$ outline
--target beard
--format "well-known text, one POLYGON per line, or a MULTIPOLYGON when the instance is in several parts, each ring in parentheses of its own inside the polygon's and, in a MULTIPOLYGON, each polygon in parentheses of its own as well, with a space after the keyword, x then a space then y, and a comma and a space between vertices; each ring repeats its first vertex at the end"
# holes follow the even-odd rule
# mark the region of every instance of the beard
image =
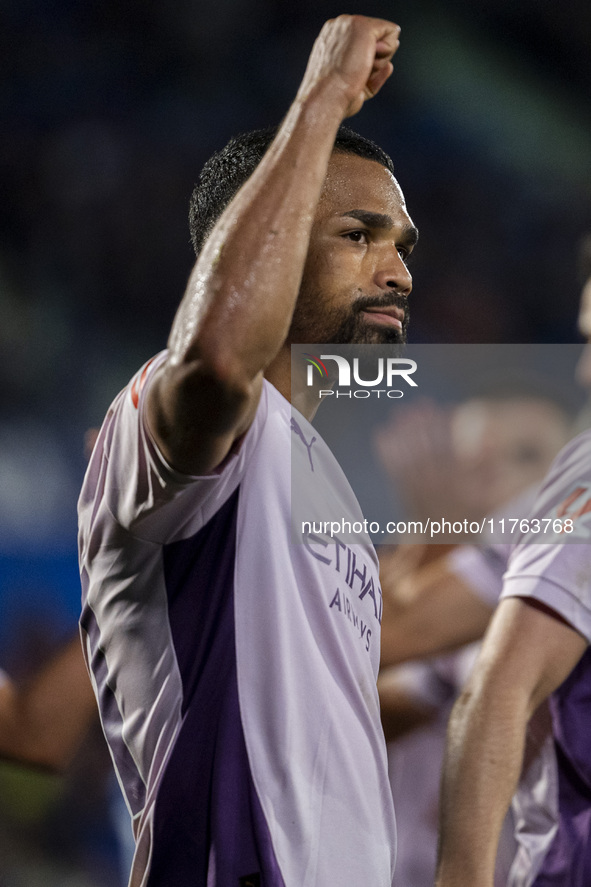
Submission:
POLYGON ((296 304, 289 335, 289 341, 293 343, 306 343, 374 345, 402 345, 406 343, 409 320, 408 298, 401 295, 385 293, 381 296, 360 296, 347 308, 329 308, 320 313, 318 308, 325 300, 317 294, 311 298, 306 298, 304 305, 296 304), (401 330, 394 326, 378 325, 369 323, 363 313, 369 306, 373 309, 386 308, 395 306, 404 310, 404 317, 401 330))

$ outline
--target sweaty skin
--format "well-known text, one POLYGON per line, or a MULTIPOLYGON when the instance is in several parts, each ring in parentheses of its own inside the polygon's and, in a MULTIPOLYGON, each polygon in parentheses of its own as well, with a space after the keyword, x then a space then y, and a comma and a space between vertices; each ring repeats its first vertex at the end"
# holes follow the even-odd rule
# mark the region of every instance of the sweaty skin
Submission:
POLYGON ((491 622, 479 659, 466 688, 453 710, 448 730, 448 743, 444 765, 440 809, 440 858, 436 887, 493 887, 495 856, 502 822, 517 783, 523 758, 526 726, 533 713, 570 673, 586 649, 587 641, 572 628, 523 599, 508 598, 501 601, 491 622))
MULTIPOLYGON (((342 157, 331 157, 338 125, 377 93, 392 71, 391 59, 398 47, 399 27, 389 22, 360 16, 341 16, 326 23, 315 44, 300 89, 265 157, 219 219, 197 260, 171 332, 168 361, 150 389, 147 421, 164 455, 173 467, 188 474, 203 474, 221 463, 236 439, 248 429, 256 410, 264 375, 289 398, 289 331, 302 280, 315 276, 316 249, 310 238, 316 224, 323 188, 330 204, 331 185, 325 181, 330 164, 331 175, 344 174, 342 157)), ((370 296, 381 296, 385 292, 410 293, 410 278, 395 239, 402 239, 401 249, 410 250, 408 233, 413 227, 389 174, 387 188, 382 168, 372 161, 362 161, 370 176, 380 175, 382 183, 373 187, 389 195, 387 201, 375 199, 369 208, 357 193, 354 207, 348 203, 339 210, 372 209, 396 214, 396 226, 390 231, 387 274, 369 274, 370 296)), ((321 318, 327 307, 319 301, 314 319, 321 318)), ((359 251, 361 246, 349 236, 349 249, 359 251)), ((349 159, 349 167, 359 169, 358 157, 349 159)), ((380 264, 387 250, 380 249, 380 264)))

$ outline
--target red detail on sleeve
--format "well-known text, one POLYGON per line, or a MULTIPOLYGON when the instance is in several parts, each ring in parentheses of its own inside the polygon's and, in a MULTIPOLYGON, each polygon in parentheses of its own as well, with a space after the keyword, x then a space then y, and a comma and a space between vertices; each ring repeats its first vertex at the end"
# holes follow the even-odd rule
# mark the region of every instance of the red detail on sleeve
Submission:
POLYGON ((155 358, 151 358, 145 366, 142 372, 136 375, 131 385, 131 396, 133 405, 137 410, 139 402, 139 397, 145 383, 149 366, 155 358))
POLYGON ((569 509, 582 494, 589 491, 587 487, 578 487, 574 492, 570 494, 564 502, 557 508, 557 517, 562 517, 567 516, 572 519, 579 517, 591 511, 591 497, 586 499, 576 512, 569 512, 569 509))

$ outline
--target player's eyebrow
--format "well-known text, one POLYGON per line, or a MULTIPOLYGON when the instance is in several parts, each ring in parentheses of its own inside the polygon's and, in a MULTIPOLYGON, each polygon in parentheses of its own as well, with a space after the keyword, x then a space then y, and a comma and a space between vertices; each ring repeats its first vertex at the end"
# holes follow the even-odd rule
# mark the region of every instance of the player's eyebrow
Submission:
POLYGON ((375 228, 391 229, 394 223, 392 217, 386 214, 381 214, 359 209, 354 209, 343 213, 343 216, 351 217, 361 222, 368 227, 375 228))
MULTIPOLYGON (((394 226, 394 222, 391 216, 387 214, 375 213, 370 211, 358 209, 353 209, 342 214, 344 216, 356 219, 369 228, 389 230, 394 226)), ((399 241, 409 248, 411 248, 417 243, 419 234, 417 228, 412 225, 408 225, 402 230, 399 241)))
POLYGON ((403 230, 399 239, 399 242, 403 243, 407 248, 411 249, 415 246, 418 241, 419 237, 419 233, 417 228, 413 225, 407 225, 403 230))

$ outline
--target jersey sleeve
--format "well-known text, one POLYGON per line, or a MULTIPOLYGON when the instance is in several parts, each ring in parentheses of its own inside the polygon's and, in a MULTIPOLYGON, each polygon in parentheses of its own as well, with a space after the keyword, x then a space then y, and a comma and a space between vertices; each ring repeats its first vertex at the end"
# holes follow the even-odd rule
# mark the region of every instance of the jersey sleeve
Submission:
POLYGON ((551 541, 541 543, 530 533, 519 541, 510 559, 504 582, 502 597, 532 598, 546 605, 557 613, 591 643, 591 433, 587 432, 570 443, 557 457, 534 505, 529 522, 538 520, 542 527, 549 518, 552 530, 551 541), (571 521, 568 532, 564 529, 566 520, 571 521))
POLYGON ((154 440, 146 422, 146 397, 157 370, 166 361, 167 352, 162 352, 143 366, 111 405, 94 448, 85 478, 79 503, 80 524, 84 532, 101 524, 101 514, 107 516, 123 529, 142 540, 162 544, 188 536, 200 529, 234 492, 241 481, 265 420, 267 396, 264 388, 253 423, 244 438, 217 469, 205 476, 193 476, 182 474, 169 465, 154 440))
MULTIPOLYGON (((502 541, 497 541, 497 536, 487 528, 482 537, 482 543, 478 545, 464 545, 456 547, 448 556, 448 566, 459 578, 463 580, 482 601, 494 610, 498 603, 503 585, 503 578, 511 553, 517 541, 516 532, 506 534, 502 541)), ((490 515, 492 526, 496 527, 507 522, 507 527, 518 525, 518 521, 510 520, 517 515, 524 516, 528 515, 535 501, 539 485, 527 489, 490 515)))

